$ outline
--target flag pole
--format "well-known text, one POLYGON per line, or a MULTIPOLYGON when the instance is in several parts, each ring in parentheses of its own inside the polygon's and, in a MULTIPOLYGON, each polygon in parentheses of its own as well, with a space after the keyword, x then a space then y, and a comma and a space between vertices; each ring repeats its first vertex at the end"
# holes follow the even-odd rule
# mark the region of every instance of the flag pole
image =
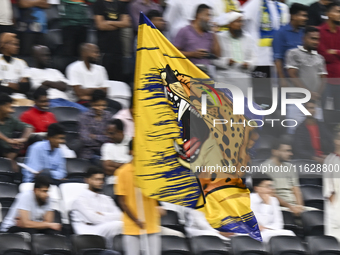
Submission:
MULTIPOLYGON (((136 187, 135 189, 136 195, 137 209, 137 213, 138 219, 139 219, 144 223, 146 224, 145 219, 144 209, 142 192, 141 192, 140 188, 136 187)), ((146 229, 140 229, 140 244, 141 250, 143 250, 143 255, 150 255, 148 242, 148 238, 146 229), (144 247, 144 251, 142 248, 142 247, 144 247)))

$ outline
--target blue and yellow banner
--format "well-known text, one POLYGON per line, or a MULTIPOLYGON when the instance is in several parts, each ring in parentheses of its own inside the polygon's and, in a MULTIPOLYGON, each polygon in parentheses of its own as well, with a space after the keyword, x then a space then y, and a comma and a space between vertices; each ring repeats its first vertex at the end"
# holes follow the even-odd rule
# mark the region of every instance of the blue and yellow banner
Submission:
POLYGON ((239 171, 233 173, 229 172, 221 177, 195 171, 197 168, 209 165, 232 166, 237 170, 246 165, 249 160, 248 150, 254 143, 253 135, 254 127, 246 126, 240 126, 233 131, 225 126, 214 127, 211 120, 215 118, 240 121, 248 121, 246 116, 232 114, 233 103, 228 91, 219 90, 214 88, 214 81, 192 63, 163 36, 145 16, 141 13, 138 34, 136 67, 135 72, 134 105, 135 136, 134 141, 134 160, 136 180, 144 195, 162 201, 193 208, 203 212, 211 226, 220 231, 248 234, 257 240, 261 240, 260 232, 254 215, 250 208, 249 191, 244 184, 239 171), (202 115, 200 98, 203 94, 211 95, 207 108, 207 114, 202 115))

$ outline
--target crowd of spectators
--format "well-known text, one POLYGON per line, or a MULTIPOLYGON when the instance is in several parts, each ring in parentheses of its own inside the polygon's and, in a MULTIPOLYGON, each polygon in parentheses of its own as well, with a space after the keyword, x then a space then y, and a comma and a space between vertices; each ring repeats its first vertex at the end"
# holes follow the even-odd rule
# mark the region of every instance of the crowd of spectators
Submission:
MULTIPOLYGON (((6 232, 55 233, 61 231, 61 225, 54 222, 47 194, 50 184, 57 185, 73 181, 68 178, 66 158, 75 157, 86 160, 95 167, 90 167, 85 177, 88 188, 73 203, 72 217, 74 230, 76 234, 94 234, 104 236, 110 247, 113 236, 122 233, 127 236, 124 242, 128 254, 137 254, 139 229, 144 229, 152 243, 151 254, 159 254, 159 232, 182 236, 182 233, 157 228, 161 212, 156 201, 143 197, 146 223, 137 218, 136 202, 140 199, 134 189, 131 142, 135 129, 132 116, 133 107, 127 108, 111 98, 114 81, 126 82, 132 89, 139 16, 141 10, 186 58, 220 83, 230 83, 238 87, 247 95, 248 88, 259 89, 262 94, 270 95, 273 87, 305 88, 311 92, 311 99, 304 106, 312 114, 306 117, 295 104, 287 107, 287 118, 296 120, 298 125, 287 129, 279 135, 289 135, 289 139, 274 139, 268 158, 261 158, 263 166, 289 166, 292 157, 322 164, 340 164, 339 130, 331 130, 335 125, 325 118, 330 111, 340 116, 340 4, 335 0, 321 0, 309 6, 294 2, 289 8, 283 1, 262 0, 230 1, 218 0, 169 0, 165 1, 139 0, 23 0, 14 1, 3 0, 0 17, 0 156, 8 159, 20 183, 35 183, 33 191, 19 194, 2 224, 1 230, 6 232), (59 107, 70 107, 78 109, 77 126, 73 129, 58 122, 53 110, 59 107), (101 193, 104 184, 116 184, 115 192, 119 199, 114 202, 101 193), (76 152, 66 145, 69 133, 76 133, 81 144, 76 152), (17 117, 13 116, 14 107, 32 107, 17 117), (260 87, 255 80, 259 78, 269 78, 260 87), (62 40, 61 47, 54 47, 54 40, 62 40), (18 157, 25 157, 23 164, 17 165, 18 157)), ((301 225, 302 212, 321 209, 305 205, 298 176, 292 174, 283 176, 269 175, 254 176, 251 205, 257 219, 265 243, 274 235, 296 235, 292 231, 284 230, 282 211, 289 211, 293 214, 297 225, 301 225)), ((326 231, 340 240, 339 221, 332 216, 339 204, 338 198, 339 184, 336 178, 324 180, 324 194, 328 218, 326 231)), ((232 234, 219 232, 210 227, 198 212, 189 210, 182 214, 186 232, 192 236, 209 233, 227 241, 232 234)), ((291 92, 290 99, 301 99, 301 94, 291 92)), ((265 110, 269 106, 254 99, 265 110)), ((176 207, 179 213, 184 208, 176 207)))

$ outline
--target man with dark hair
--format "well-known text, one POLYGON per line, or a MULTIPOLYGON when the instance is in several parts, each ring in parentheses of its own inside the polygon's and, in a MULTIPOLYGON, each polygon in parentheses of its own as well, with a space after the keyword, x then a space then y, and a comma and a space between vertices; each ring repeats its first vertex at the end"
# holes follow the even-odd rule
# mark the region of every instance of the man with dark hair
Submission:
POLYGON ((278 75, 280 86, 287 87, 287 80, 286 82, 287 75, 284 68, 285 64, 285 56, 287 51, 296 47, 302 44, 302 40, 304 33, 304 28, 308 19, 307 14, 308 7, 299 3, 293 3, 290 8, 290 12, 291 18, 290 23, 282 27, 275 33, 272 44, 273 48, 273 55, 274 61, 278 75))
POLYGON ((114 236, 121 234, 123 222, 121 221, 122 217, 122 213, 112 199, 112 198, 101 193, 103 189, 105 175, 101 169, 96 167, 89 167, 85 176, 85 180, 88 185, 88 189, 84 190, 77 199, 73 202, 71 215, 72 219, 72 225, 76 234, 89 234, 102 236, 106 238, 108 248, 112 248, 112 243, 114 236))
POLYGON ((34 143, 28 148, 27 157, 25 162, 27 169, 24 168, 22 171, 23 175, 23 182, 32 182, 35 178, 35 174, 40 172, 50 177, 54 183, 59 184, 61 180, 65 178, 67 173, 66 170, 66 161, 59 146, 65 143, 65 133, 64 129, 62 125, 57 123, 49 125, 47 132, 47 140, 34 143))
POLYGON ((76 94, 78 103, 83 104, 89 103, 89 102, 94 91, 100 89, 107 93, 108 85, 108 76, 107 72, 103 66, 97 64, 100 54, 99 49, 97 45, 88 43, 85 43, 80 46, 81 60, 76 61, 70 64, 66 69, 66 75, 69 81, 71 86, 73 86, 74 92, 76 94))
POLYGON ((327 6, 333 2, 333 0, 320 0, 310 5, 308 9, 308 20, 307 24, 311 26, 319 26, 324 23, 327 18, 326 12, 327 6))
POLYGON ((308 159, 313 160, 323 165, 324 160, 328 154, 332 152, 334 148, 332 140, 333 141, 331 133, 323 123, 319 121, 315 118, 316 108, 316 102, 313 100, 311 100, 305 104, 305 108, 312 114, 306 117, 305 121, 300 124, 297 128, 294 137, 293 149, 295 157, 301 159, 308 159))
POLYGON ((174 41, 174 45, 192 62, 195 64, 206 65, 210 65, 210 59, 213 58, 220 57, 220 47, 215 33, 211 32, 210 23, 212 14, 211 13, 211 7, 204 4, 200 4, 197 9, 195 19, 191 24, 181 29, 178 33, 174 41))
POLYGON ((0 58, 0 92, 4 92, 10 94, 13 99, 15 99, 15 104, 21 106, 32 105, 32 101, 27 99, 25 94, 30 90, 31 85, 29 80, 30 76, 29 69, 26 62, 13 56, 18 54, 19 48, 19 41, 14 33, 4 33, 0 35, 0 51, 2 52, 2 56, 0 58))
MULTIPOLYGON (((316 52, 319 44, 320 36, 319 30, 315 27, 307 27, 303 39, 303 44, 294 49, 288 50, 286 57, 286 68, 291 81, 294 86, 306 89, 310 91, 313 99, 316 100, 320 100, 325 86, 327 72, 324 58, 316 52)), ((299 124, 307 117, 294 105, 292 104, 287 106, 287 118, 296 120, 299 124)), ((317 109, 318 113, 316 116, 317 119, 322 120, 322 116, 321 101, 317 109)), ((290 94, 290 98, 301 98, 301 94, 295 93, 290 94)), ((290 134, 294 134, 296 127, 291 127, 288 129, 290 134)))
POLYGON ((38 175, 35 180, 34 189, 20 193, 16 196, 15 200, 10 209, 1 226, 1 231, 10 233, 27 232, 31 234, 41 233, 44 234, 55 234, 60 233, 61 228, 61 224, 57 223, 53 223, 54 217, 54 212, 52 209, 48 193, 50 185, 49 181, 47 177, 38 175))
POLYGON ((338 43, 340 40, 340 4, 336 2, 327 5, 327 14, 328 18, 326 22, 320 26, 320 43, 318 48, 318 52, 325 58, 326 62, 327 69, 328 75, 328 83, 322 98, 322 106, 325 107, 327 97, 333 98, 334 109, 340 110, 340 99, 339 101, 340 93, 340 43, 338 43))
POLYGON ((62 106, 69 107, 73 107, 77 108, 83 112, 88 110, 87 108, 79 104, 69 101, 70 99, 68 93, 69 86, 69 82, 59 70, 50 68, 51 62, 51 56, 49 48, 45 46, 41 45, 37 45, 33 47, 33 56, 35 63, 35 67, 30 69, 31 76, 32 88, 36 90, 40 87, 46 88, 48 95, 48 99, 50 102, 50 108, 62 106))
POLYGON ((147 15, 148 19, 152 22, 159 31, 163 33, 166 29, 166 24, 164 20, 161 12, 157 10, 152 10, 147 13, 147 15))
POLYGON ((273 181, 271 177, 266 174, 259 174, 253 176, 253 181, 254 193, 250 194, 251 208, 254 213, 257 220, 263 241, 267 243, 271 237, 281 235, 287 235, 296 236, 292 231, 283 229, 283 218, 282 213, 280 209, 280 204, 277 198, 273 194, 273 181))
POLYGON ((4 157, 12 160, 13 169, 17 171, 17 166, 14 160, 16 158, 19 151, 24 145, 27 141, 32 132, 32 128, 31 126, 21 122, 10 115, 14 112, 12 105, 13 100, 10 96, 5 93, 0 93, 0 157, 4 157), (15 131, 22 132, 21 138, 15 138, 14 135, 15 131))
POLYGON ((105 172, 108 176, 112 176, 117 169, 123 165, 131 161, 133 159, 129 153, 129 143, 132 138, 124 134, 124 126, 123 122, 119 119, 114 119, 109 122, 107 126, 107 134, 111 142, 106 143, 102 146, 101 151, 103 165, 105 172))
POLYGON ((49 101, 47 97, 47 90, 41 87, 34 92, 33 96, 35 104, 36 105, 29 110, 25 112, 20 116, 20 120, 25 123, 32 125, 35 133, 46 132, 50 124, 56 123, 57 121, 53 113, 49 112, 49 101))
POLYGON ((147 14, 152 11, 157 11, 161 16, 159 17, 162 17, 162 14, 161 14, 163 10, 161 6, 151 0, 135 0, 131 3, 130 4, 130 11, 133 24, 133 28, 136 35, 138 30, 140 12, 142 12, 145 14, 147 14))
MULTIPOLYGON (((279 202, 281 206, 292 212, 298 216, 304 210, 303 201, 301 193, 299 186, 298 178, 297 174, 292 171, 288 172, 278 171, 267 171, 274 181, 275 195, 279 202)), ((291 165, 289 162, 292 156, 292 148, 288 139, 282 139, 277 140, 273 140, 273 143, 271 153, 272 154, 271 158, 262 163, 262 171, 270 169, 281 169, 286 168, 290 169, 291 165)))
POLYGON ((90 104, 90 109, 88 112, 81 114, 79 119, 80 129, 80 138, 84 145, 80 153, 80 157, 86 159, 93 160, 95 161, 100 159, 100 149, 103 144, 109 140, 106 134, 106 129, 109 122, 111 116, 109 112, 105 110, 107 107, 106 93, 102 90, 94 90, 90 104))

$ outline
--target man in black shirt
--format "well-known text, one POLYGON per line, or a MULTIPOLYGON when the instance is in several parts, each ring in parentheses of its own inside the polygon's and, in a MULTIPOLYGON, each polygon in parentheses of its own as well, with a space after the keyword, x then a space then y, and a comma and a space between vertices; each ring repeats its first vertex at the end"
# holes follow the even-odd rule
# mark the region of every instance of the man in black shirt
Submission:
POLYGON ((120 33, 122 28, 130 27, 131 25, 130 16, 128 15, 127 2, 123 2, 119 0, 97 0, 94 6, 95 22, 97 27, 98 45, 102 54, 103 54, 102 63, 108 72, 109 80, 123 81, 123 52, 120 33))
POLYGON ((308 20, 307 25, 312 26, 319 26, 327 19, 326 10, 326 6, 334 1, 330 0, 319 0, 319 1, 314 3, 311 5, 310 6, 308 10, 308 20))

